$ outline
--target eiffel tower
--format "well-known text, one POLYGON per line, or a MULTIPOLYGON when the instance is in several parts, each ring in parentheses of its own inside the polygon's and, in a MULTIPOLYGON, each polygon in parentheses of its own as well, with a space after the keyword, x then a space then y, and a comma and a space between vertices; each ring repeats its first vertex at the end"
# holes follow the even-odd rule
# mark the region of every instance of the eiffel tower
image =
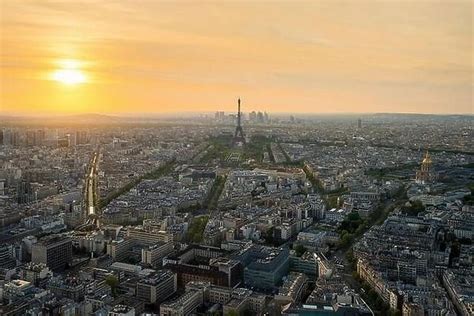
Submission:
POLYGON ((245 144, 245 137, 241 124, 241 114, 240 107, 241 101, 239 97, 238 102, 238 107, 237 120, 237 124, 233 140, 234 145, 235 144, 245 144))

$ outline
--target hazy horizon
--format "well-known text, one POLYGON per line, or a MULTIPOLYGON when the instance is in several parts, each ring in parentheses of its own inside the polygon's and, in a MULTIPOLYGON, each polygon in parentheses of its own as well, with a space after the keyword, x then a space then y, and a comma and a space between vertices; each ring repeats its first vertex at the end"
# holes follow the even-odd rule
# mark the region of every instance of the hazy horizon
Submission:
POLYGON ((235 112, 237 98, 242 97, 243 112, 266 111, 270 113, 317 114, 361 114, 386 113, 473 115, 472 48, 472 1, 433 2, 324 1, 278 2, 141 2, 139 6, 135 1, 110 2, 94 1, 77 2, 15 1, 1 0, 1 66, 0 115, 61 115, 88 113, 115 115, 171 115, 179 113, 211 113, 216 111, 235 112))
MULTIPOLYGON (((189 118, 199 116, 206 116, 213 117, 216 111, 178 111, 176 112, 124 112, 120 113, 106 112, 101 113, 97 112, 65 113, 52 112, 48 113, 24 113, 0 112, 0 117, 19 118, 40 118, 42 117, 51 118, 91 116, 118 118, 161 118, 178 117, 189 118)), ((386 115, 391 116, 460 116, 473 117, 474 113, 443 113, 391 112, 308 112, 267 112, 270 116, 279 117, 307 115, 311 117, 348 116, 361 117, 386 115)), ((227 115, 237 114, 235 111, 224 111, 226 116, 227 115)), ((243 111, 244 116, 248 114, 252 111, 243 111)))

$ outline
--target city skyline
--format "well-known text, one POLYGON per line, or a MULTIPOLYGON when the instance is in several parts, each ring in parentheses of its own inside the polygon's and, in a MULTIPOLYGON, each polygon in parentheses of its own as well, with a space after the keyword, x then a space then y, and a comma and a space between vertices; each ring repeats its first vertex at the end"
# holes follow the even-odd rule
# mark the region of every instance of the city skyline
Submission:
POLYGON ((471 315, 474 307, 472 298, 474 238, 474 159, 473 116, 397 115, 336 116, 318 119, 276 116, 253 113, 242 127, 235 112, 229 115, 220 111, 207 118, 147 120, 120 119, 87 121, 75 114, 70 120, 1 120, 0 133, 0 241, 0 315, 35 315, 54 314, 123 316, 216 314, 225 315, 304 315, 311 314, 368 316, 389 315, 471 315))
POLYGON ((259 110, 274 113, 405 113, 472 114, 472 3, 463 0, 452 3, 417 2, 303 2, 296 6, 289 3, 217 3, 192 4, 143 2, 139 7, 133 2, 108 3, 98 2, 25 2, 1 1, 1 73, 0 114, 43 114, 112 113, 116 114, 210 112, 218 111, 235 112, 234 100, 240 95, 247 110, 259 110))
POLYGON ((472 53, 474 1, 404 0, 201 0, 0 0, 0 315, 142 316, 235 315, 294 315, 365 316, 474 315, 474 125, 472 53))

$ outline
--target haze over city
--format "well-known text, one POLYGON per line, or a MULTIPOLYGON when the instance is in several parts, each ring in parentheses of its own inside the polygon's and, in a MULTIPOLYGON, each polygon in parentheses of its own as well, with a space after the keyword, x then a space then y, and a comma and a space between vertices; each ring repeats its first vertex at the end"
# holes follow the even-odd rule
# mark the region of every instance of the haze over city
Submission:
POLYGON ((130 1, 13 1, 1 0, 1 72, 0 109, 3 114, 140 113, 194 112, 225 110, 235 111, 235 99, 240 95, 246 107, 272 112, 329 113, 389 112, 402 113, 455 113, 472 114, 472 1, 387 1, 203 2, 179 1, 174 2, 130 1))
POLYGON ((472 1, 359 0, 341 1, 217 1, 1 0, 0 145, 0 316, 193 316, 310 316, 474 316, 474 131, 472 65, 472 1))

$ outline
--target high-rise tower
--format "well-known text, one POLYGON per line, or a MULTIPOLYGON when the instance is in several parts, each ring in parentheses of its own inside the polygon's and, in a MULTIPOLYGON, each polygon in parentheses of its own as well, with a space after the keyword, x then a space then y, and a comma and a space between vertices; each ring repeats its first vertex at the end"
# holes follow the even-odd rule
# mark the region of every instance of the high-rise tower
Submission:
POLYGON ((233 140, 234 145, 235 144, 244 144, 245 142, 245 137, 241 124, 241 101, 239 97, 238 102, 238 107, 237 120, 237 124, 233 140))

